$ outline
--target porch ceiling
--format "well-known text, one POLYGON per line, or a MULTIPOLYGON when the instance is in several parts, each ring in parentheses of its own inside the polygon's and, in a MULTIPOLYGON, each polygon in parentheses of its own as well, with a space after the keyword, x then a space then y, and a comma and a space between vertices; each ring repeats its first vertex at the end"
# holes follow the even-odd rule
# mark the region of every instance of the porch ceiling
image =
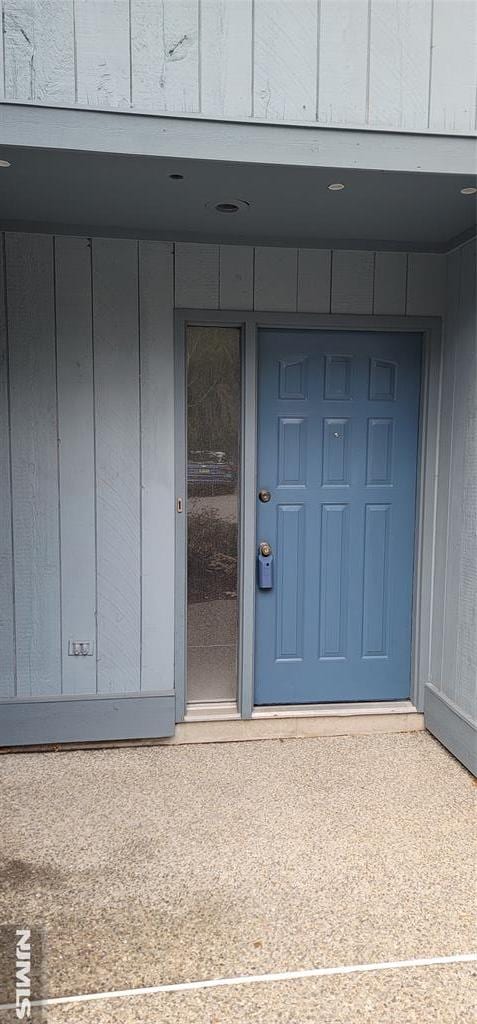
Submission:
POLYGON ((11 167, 0 170, 0 227, 7 229, 47 230, 216 242, 273 244, 446 251, 455 240, 471 234, 476 224, 476 197, 461 195, 460 188, 477 183, 470 175, 401 172, 217 161, 14 147, 1 147, 0 158, 11 162, 11 167), (251 206, 235 214, 217 213, 215 203, 244 199, 251 206), (346 185, 343 191, 329 192, 327 185, 337 181, 346 185), (184 175, 181 180, 171 180, 170 174, 184 175))

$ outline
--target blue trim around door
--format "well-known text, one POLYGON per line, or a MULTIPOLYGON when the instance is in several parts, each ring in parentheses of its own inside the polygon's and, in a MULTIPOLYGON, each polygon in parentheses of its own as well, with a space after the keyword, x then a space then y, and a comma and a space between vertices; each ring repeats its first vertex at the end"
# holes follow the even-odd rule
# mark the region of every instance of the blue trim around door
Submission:
POLYGON ((317 331, 286 329, 260 329, 258 339, 258 430, 257 543, 269 542, 273 557, 273 588, 257 590, 256 617, 255 701, 257 705, 408 699, 410 688, 412 598, 421 354, 420 334, 354 331, 317 331), (271 500, 263 503, 258 499, 258 489, 269 490, 271 500))

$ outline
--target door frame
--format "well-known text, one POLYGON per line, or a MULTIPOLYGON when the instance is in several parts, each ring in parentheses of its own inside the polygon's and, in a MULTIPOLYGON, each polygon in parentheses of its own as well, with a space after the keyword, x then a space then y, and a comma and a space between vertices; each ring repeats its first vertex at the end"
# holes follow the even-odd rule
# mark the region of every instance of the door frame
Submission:
POLYGON ((185 330, 188 325, 236 327, 241 329, 242 386, 241 405, 241 474, 239 532, 239 624, 237 709, 230 717, 252 718, 254 709, 255 591, 257 425, 257 380, 258 332, 261 328, 418 333, 422 335, 422 361, 419 418, 412 614, 411 659, 411 702, 418 710, 423 711, 425 685, 429 678, 430 632, 433 600, 439 434, 442 364, 442 323, 439 317, 275 313, 187 309, 175 311, 175 500, 182 498, 184 511, 176 514, 175 580, 175 664, 176 720, 183 721, 186 714, 187 642, 187 570, 186 533, 187 511, 186 466, 186 393, 185 330))

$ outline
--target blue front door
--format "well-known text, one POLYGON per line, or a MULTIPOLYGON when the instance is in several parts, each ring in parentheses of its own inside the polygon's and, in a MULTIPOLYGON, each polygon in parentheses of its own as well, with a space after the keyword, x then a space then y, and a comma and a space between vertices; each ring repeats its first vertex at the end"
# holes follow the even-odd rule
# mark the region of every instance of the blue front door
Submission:
POLYGON ((257 543, 268 542, 273 552, 273 580, 271 589, 260 589, 257 572, 255 699, 257 705, 402 699, 409 698, 413 562, 421 342, 416 334, 262 329, 259 333, 257 543), (270 500, 260 501, 258 491, 269 491, 270 500))

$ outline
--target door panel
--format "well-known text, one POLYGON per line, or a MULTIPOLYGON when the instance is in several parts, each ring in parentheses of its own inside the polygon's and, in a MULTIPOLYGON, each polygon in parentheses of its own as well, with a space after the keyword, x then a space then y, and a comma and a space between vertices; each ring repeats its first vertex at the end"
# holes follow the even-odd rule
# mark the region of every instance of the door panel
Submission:
POLYGON ((270 542, 274 558, 274 582, 271 590, 257 590, 255 702, 259 705, 397 699, 409 697, 415 502, 421 343, 419 335, 385 333, 265 330, 259 332, 259 373, 258 488, 271 491, 270 502, 257 502, 257 543, 270 542))

